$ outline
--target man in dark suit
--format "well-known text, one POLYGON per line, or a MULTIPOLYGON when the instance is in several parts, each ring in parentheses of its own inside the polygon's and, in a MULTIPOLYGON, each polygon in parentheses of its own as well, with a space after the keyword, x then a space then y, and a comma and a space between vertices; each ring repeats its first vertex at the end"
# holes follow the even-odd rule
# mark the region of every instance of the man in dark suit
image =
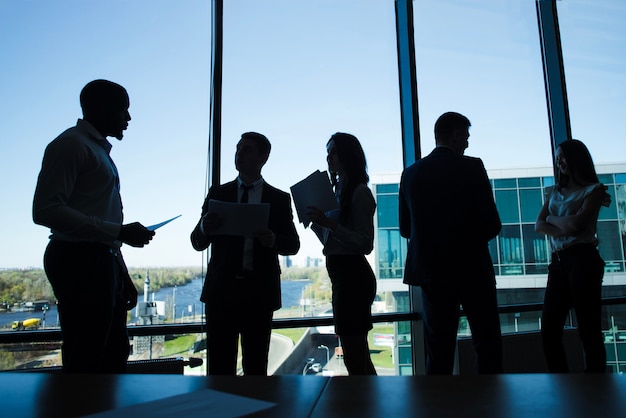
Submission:
POLYGON ((266 375, 273 312, 281 307, 280 270, 278 255, 293 255, 299 250, 300 244, 293 220, 290 195, 267 184, 261 176, 261 171, 269 156, 271 145, 264 135, 253 132, 243 134, 237 145, 235 163, 239 175, 237 179, 223 185, 211 187, 203 205, 201 218, 191 235, 191 241, 194 248, 200 252, 211 245, 212 249, 205 283, 202 292, 201 299, 205 304, 207 327, 208 373, 212 375, 236 375, 238 340, 241 335, 242 359, 243 372, 247 375, 266 375), (224 222, 217 214, 209 212, 209 200, 245 203, 270 203, 268 229, 256 231, 253 237, 214 234, 224 222))
POLYGON ((490 183, 481 159, 463 156, 468 144, 470 121, 460 113, 448 112, 439 117, 435 125, 436 149, 403 171, 400 188, 399 216, 401 236, 410 238, 405 266, 404 283, 422 287, 423 316, 425 332, 427 361, 426 374, 452 374, 458 325, 461 304, 470 325, 479 373, 498 373, 502 371, 502 356, 500 322, 498 314, 494 271, 487 244, 501 230, 501 223, 495 204, 490 183))

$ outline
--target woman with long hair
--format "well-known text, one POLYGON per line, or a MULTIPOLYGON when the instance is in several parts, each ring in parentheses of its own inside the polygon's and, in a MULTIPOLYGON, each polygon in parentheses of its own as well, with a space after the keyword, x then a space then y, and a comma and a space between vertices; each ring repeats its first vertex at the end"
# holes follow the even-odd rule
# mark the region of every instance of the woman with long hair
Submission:
POLYGON ((606 355, 601 324, 601 289, 605 263, 600 256, 597 247, 596 226, 600 207, 610 205, 610 197, 606 192, 606 186, 599 182, 590 153, 584 144, 577 140, 567 140, 559 145, 555 153, 556 185, 549 191, 536 223, 535 230, 550 237, 552 257, 548 270, 548 279, 544 300, 541 329, 544 352, 549 372, 564 373, 569 371, 562 339, 564 326, 570 309, 574 308, 578 325, 578 335, 583 345, 585 357, 585 372, 604 373, 606 368, 606 355))
POLYGON ((339 337, 343 352, 344 362, 350 375, 372 375, 376 373, 370 357, 368 341, 368 331, 372 329, 371 306, 376 294, 376 278, 365 256, 373 250, 374 230, 373 218, 376 206, 373 196, 367 185, 369 180, 364 152, 357 138, 348 133, 335 133, 327 143, 327 161, 331 179, 340 209, 326 213, 315 207, 309 207, 309 217, 313 223, 312 228, 324 246, 326 265, 332 285, 332 301, 335 331, 339 337))

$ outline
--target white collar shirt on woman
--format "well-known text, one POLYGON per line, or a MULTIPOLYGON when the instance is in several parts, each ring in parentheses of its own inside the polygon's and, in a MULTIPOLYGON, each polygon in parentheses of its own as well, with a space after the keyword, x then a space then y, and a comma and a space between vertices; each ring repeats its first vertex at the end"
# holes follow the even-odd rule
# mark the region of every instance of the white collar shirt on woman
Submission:
MULTIPOLYGON (((586 197, 590 195, 595 189, 605 187, 600 183, 595 183, 565 195, 561 194, 555 186, 549 194, 549 200, 548 211, 550 215, 562 216, 575 215, 581 207, 586 197)), ((598 240, 596 234, 596 228, 598 213, 593 220, 586 224, 585 228, 574 236, 551 237, 551 246, 553 251, 560 251, 575 244, 584 243, 591 243, 597 246, 598 240)))

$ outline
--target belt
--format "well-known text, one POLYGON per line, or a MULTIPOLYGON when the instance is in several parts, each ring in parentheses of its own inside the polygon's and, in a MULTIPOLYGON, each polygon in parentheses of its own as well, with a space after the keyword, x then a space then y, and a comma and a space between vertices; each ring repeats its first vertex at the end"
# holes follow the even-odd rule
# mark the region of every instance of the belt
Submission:
POLYGON ((116 247, 104 243, 94 242, 70 241, 65 241, 56 239, 52 239, 49 243, 58 246, 68 248, 78 248, 76 249, 90 248, 104 250, 109 252, 115 256, 120 256, 120 248, 116 247))
POLYGON ((254 272, 252 271, 242 271, 235 273, 235 279, 242 280, 252 279, 254 275, 254 272))
POLYGON ((552 258, 559 262, 563 261, 561 259, 565 256, 571 256, 577 251, 588 249, 596 249, 595 244, 587 243, 578 243, 564 249, 552 252, 552 258))

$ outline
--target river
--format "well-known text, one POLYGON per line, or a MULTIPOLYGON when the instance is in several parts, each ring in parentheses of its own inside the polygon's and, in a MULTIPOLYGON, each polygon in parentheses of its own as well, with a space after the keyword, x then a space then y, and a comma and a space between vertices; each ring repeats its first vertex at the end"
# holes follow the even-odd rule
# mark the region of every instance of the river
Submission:
MULTIPOLYGON (((148 300, 163 301, 167 301, 171 309, 172 300, 176 305, 175 310, 177 319, 182 315, 201 314, 203 308, 199 300, 203 281, 202 279, 195 279, 183 286, 164 288, 160 289, 158 292, 150 293, 148 300)), ((0 313, 0 329, 9 327, 13 321, 19 321, 30 318, 37 318, 42 319, 47 327, 58 326, 58 315, 56 305, 51 305, 49 310, 45 312, 37 311, 4 312, 0 313)), ((286 308, 300 305, 300 300, 304 288, 312 282, 309 280, 301 280, 297 281, 281 281, 282 301, 282 305, 286 308)), ((135 310, 133 309, 131 321, 135 320, 134 319, 135 310)), ((143 301, 143 295, 139 295, 139 301, 143 301)))

